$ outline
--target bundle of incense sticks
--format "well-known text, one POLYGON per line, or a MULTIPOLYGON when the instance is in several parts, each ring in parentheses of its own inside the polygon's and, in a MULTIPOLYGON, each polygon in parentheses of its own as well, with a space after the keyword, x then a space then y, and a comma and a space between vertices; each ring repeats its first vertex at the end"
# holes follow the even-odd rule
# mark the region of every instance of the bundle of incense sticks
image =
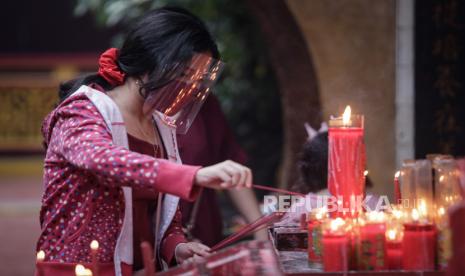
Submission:
POLYGON ((259 185, 255 185, 255 184, 251 186, 256 189, 257 189, 270 191, 278 193, 292 195, 305 197, 306 195, 301 193, 290 191, 283 189, 276 188, 267 186, 259 185))
POLYGON ((237 232, 231 235, 217 244, 211 248, 211 251, 216 251, 230 244, 255 231, 264 227, 280 220, 284 216, 285 212, 276 212, 269 214, 261 217, 255 221, 247 225, 242 228, 237 232))

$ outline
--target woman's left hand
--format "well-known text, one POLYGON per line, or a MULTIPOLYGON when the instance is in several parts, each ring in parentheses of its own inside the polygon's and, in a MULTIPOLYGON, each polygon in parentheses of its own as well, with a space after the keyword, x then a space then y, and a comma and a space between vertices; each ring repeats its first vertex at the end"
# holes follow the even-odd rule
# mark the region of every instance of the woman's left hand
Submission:
POLYGON ((175 250, 175 254, 176 260, 179 264, 184 262, 187 261, 194 261, 210 255, 210 248, 200 243, 194 242, 190 242, 186 243, 182 243, 177 246, 175 250))

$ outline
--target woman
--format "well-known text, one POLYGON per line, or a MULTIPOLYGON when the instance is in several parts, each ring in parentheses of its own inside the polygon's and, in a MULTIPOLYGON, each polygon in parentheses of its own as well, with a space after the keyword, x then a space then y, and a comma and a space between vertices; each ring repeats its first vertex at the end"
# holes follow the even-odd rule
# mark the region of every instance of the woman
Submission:
POLYGON ((148 241, 154 246, 157 265, 180 263, 192 257, 207 256, 208 247, 195 243, 187 243, 182 234, 180 223, 181 216, 177 207, 179 198, 193 200, 202 187, 218 189, 251 186, 251 170, 230 160, 205 168, 181 165, 176 143, 176 132, 186 132, 220 72, 221 63, 215 42, 200 20, 185 10, 174 8, 163 8, 151 11, 138 21, 129 32, 121 49, 110 49, 100 56, 98 73, 71 81, 61 86, 62 103, 45 119, 42 129, 47 150, 44 165, 44 192, 40 217, 42 230, 36 249, 45 251, 45 260, 38 265, 38 272, 47 275, 73 275, 76 263, 87 265, 91 262, 89 244, 93 239, 99 242, 100 275, 129 275, 142 268, 142 259, 139 248, 139 242, 148 241))

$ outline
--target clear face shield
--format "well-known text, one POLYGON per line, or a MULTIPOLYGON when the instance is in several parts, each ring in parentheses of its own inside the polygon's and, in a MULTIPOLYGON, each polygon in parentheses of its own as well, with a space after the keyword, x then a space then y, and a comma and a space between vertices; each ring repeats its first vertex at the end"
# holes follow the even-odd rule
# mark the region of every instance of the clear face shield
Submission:
POLYGON ((150 94, 145 101, 143 109, 145 113, 157 111, 163 114, 163 119, 168 123, 176 125, 176 131, 180 134, 185 134, 188 130, 210 92, 212 87, 219 77, 224 65, 221 61, 217 60, 206 54, 196 54, 194 56, 182 75, 160 88, 150 94))

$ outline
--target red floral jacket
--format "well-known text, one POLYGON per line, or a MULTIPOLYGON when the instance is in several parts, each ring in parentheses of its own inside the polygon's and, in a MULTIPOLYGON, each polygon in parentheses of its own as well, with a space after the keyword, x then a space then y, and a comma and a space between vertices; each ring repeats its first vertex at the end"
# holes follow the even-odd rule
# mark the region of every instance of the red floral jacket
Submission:
MULTIPOLYGON (((193 185, 193 179, 199 167, 182 165, 130 151, 123 147, 114 145, 111 133, 98 109, 85 95, 76 95, 67 99, 48 115, 42 127, 46 152, 44 164, 44 191, 40 214, 41 232, 36 249, 45 251, 45 262, 56 263, 91 263, 91 258, 89 245, 92 240, 98 240, 100 245, 98 258, 101 263, 112 263, 117 239, 122 226, 125 206, 122 186, 128 186, 135 190, 151 193, 161 192, 175 195, 183 199, 193 200, 198 192, 193 185)), ((166 262, 170 262, 176 245, 185 240, 179 235, 180 229, 176 225, 168 229, 161 244, 161 253, 166 262)), ((181 217, 177 213, 172 223, 178 224, 181 217)))

